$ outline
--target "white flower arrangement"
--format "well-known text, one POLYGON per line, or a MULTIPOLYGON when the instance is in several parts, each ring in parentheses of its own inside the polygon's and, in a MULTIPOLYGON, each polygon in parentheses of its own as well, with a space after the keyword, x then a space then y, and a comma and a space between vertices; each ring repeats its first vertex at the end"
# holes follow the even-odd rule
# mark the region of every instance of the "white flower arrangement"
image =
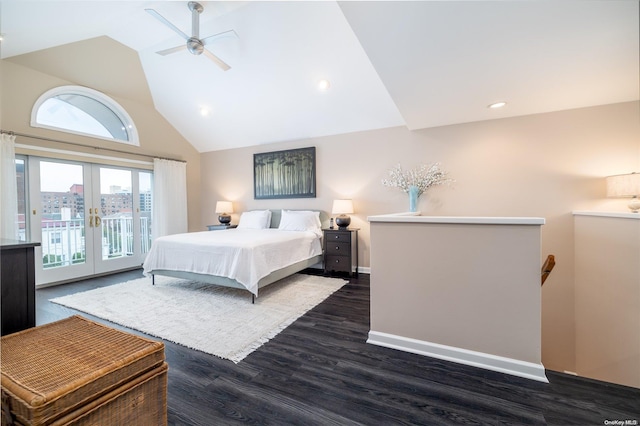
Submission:
POLYGON ((408 194, 410 187, 416 187, 419 196, 432 186, 448 184, 456 181, 447 177, 447 172, 440 170, 440 163, 434 163, 428 167, 425 165, 421 165, 409 171, 404 171, 399 164, 394 168, 389 171, 389 178, 381 180, 384 186, 398 188, 408 194))

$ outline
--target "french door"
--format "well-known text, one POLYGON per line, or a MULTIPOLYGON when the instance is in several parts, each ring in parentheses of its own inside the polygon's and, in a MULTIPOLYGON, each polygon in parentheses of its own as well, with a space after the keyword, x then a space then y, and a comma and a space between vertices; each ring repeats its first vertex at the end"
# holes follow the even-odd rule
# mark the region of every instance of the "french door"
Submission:
POLYGON ((151 238, 151 183, 152 175, 150 171, 87 163, 29 157, 30 228, 32 240, 42 242, 36 251, 36 284, 40 285, 73 280, 77 278, 140 266, 150 246, 151 238))

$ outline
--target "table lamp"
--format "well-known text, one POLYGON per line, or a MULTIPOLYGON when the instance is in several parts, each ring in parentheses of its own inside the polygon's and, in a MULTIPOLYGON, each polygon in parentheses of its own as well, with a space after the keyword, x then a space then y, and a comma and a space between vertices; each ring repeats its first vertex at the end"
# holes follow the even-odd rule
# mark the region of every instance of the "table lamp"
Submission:
POLYGON ((607 197, 618 198, 632 198, 628 205, 629 209, 634 213, 638 213, 640 209, 640 200, 638 197, 640 194, 640 173, 635 173, 610 176, 606 177, 607 187, 607 197))
POLYGON ((233 213, 233 209, 232 202, 228 201, 218 201, 216 204, 215 212, 219 214, 218 219, 221 225, 222 224, 228 225, 231 220, 231 216, 227 213, 233 213))
POLYGON ((334 200, 333 203, 332 214, 338 214, 335 220, 336 226, 337 224, 340 230, 346 230, 349 225, 351 221, 350 217, 346 214, 350 214, 354 213, 352 200, 348 199, 342 199, 338 200, 334 200))

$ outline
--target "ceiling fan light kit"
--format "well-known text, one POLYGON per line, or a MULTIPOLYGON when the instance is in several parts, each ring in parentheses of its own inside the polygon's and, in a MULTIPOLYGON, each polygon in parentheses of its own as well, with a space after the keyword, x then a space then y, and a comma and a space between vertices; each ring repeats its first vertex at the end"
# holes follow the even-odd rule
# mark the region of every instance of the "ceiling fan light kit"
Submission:
POLYGON ((199 16, 204 10, 203 6, 198 2, 190 1, 188 7, 192 14, 192 35, 189 36, 183 32, 169 21, 153 9, 144 9, 155 18, 182 37, 186 42, 185 44, 156 52, 163 56, 178 52, 186 49, 189 52, 194 55, 199 55, 203 54, 219 66, 222 70, 227 71, 231 67, 211 52, 204 46, 219 38, 229 36, 238 37, 234 30, 230 30, 201 39, 199 36, 199 16))

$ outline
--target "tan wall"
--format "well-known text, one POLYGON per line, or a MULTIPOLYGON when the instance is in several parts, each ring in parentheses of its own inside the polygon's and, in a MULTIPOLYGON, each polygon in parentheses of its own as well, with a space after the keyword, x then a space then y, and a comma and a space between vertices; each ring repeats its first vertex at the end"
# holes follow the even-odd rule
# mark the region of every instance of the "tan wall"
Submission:
POLYGON ((540 225, 516 225, 437 223, 394 223, 376 222, 371 224, 373 240, 371 286, 371 331, 379 332, 539 364, 541 360, 540 299, 540 276, 538 264, 540 257, 540 225))
POLYGON ((408 210, 408 197, 399 191, 381 186, 381 180, 397 162, 408 169, 422 163, 440 162, 456 181, 452 188, 437 188, 421 198, 419 208, 427 215, 512 216, 535 216, 547 218, 542 230, 542 255, 555 253, 557 265, 542 290, 542 354, 545 367, 559 371, 575 369, 575 348, 573 264, 573 210, 603 209, 625 211, 624 200, 605 200, 604 176, 640 170, 640 102, 618 104, 413 131, 400 127, 202 154, 202 219, 200 229, 216 220, 213 212, 216 200, 234 200, 237 211, 261 208, 297 208, 306 207, 329 210, 334 198, 353 198, 356 212, 352 217, 352 226, 360 228, 360 263, 368 268, 370 247, 367 216, 408 210), (316 145, 317 155, 317 199, 253 200, 252 154, 256 153, 316 145))
MULTIPOLYGON (((150 105, 105 93, 121 105, 131 117, 137 128, 140 140, 140 147, 134 147, 124 144, 49 130, 30 127, 30 120, 32 108, 35 102, 44 92, 57 86, 75 84, 7 61, 0 61, 0 110, 2 114, 0 123, 3 129, 25 134, 82 144, 91 147, 101 147, 154 156, 187 161, 188 207, 189 230, 196 230, 201 222, 200 213, 200 164, 199 153, 150 105)), ((42 146, 73 151, 83 151, 75 146, 40 140, 32 138, 17 137, 16 143, 42 146)), ((105 150, 96 150, 92 148, 86 152, 108 156, 124 156, 105 150)), ((153 161, 149 158, 133 156, 135 160, 153 161)))
POLYGON ((619 384, 640 388, 640 215, 628 213, 628 217, 575 216, 575 259, 576 359, 576 372, 581 375, 619 384))

